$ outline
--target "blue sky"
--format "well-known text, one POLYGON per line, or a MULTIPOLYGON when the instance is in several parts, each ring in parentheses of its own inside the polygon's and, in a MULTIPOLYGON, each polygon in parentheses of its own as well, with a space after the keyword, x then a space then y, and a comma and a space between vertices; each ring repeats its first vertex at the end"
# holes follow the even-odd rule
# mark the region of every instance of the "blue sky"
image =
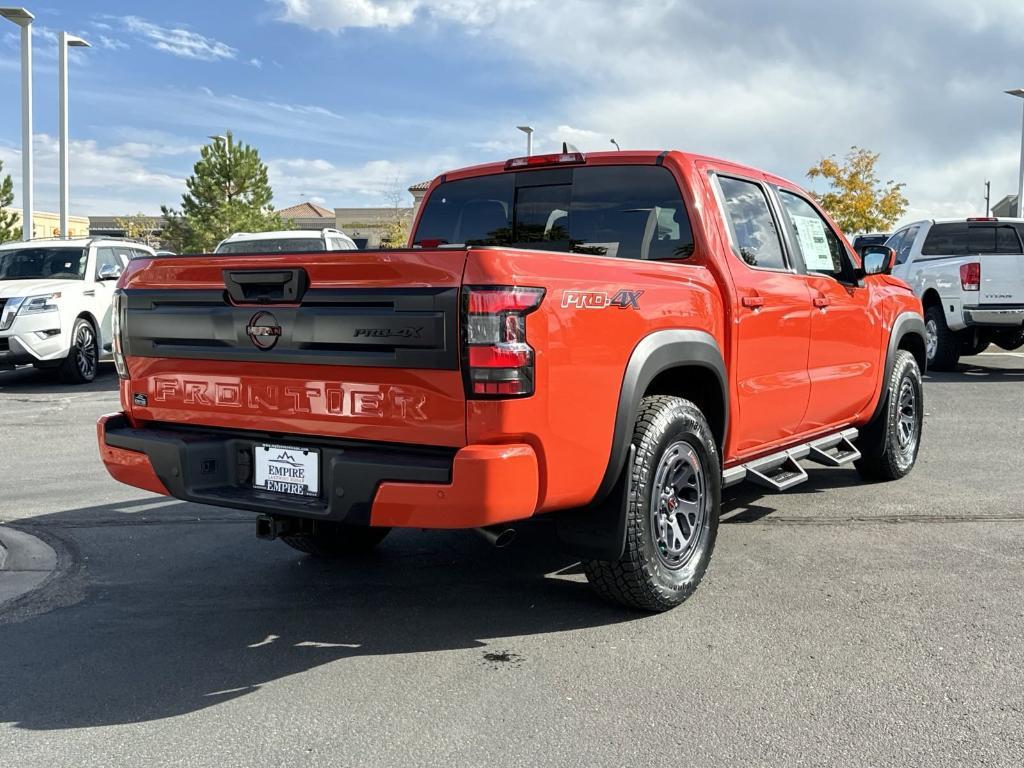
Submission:
MULTIPOLYGON (((228 129, 258 148, 269 166, 278 208, 310 198, 330 206, 385 205, 391 189, 429 178, 448 168, 521 154, 524 142, 515 125, 534 124, 541 152, 567 140, 586 150, 607 150, 613 137, 624 147, 691 149, 758 165, 798 181, 819 158, 857 144, 882 152, 881 174, 907 182, 912 217, 978 213, 985 178, 992 179, 994 200, 1015 189, 1022 105, 1001 91, 1024 84, 1024 5, 1014 0, 913 0, 840 4, 787 0, 769 4, 739 0, 561 0, 181 0, 174 2, 44 2, 27 6, 35 13, 35 128, 37 208, 56 209, 56 32, 63 29, 88 39, 94 46, 71 54, 72 212, 83 215, 157 211, 161 203, 177 205, 200 143, 228 129)), ((0 34, 0 157, 19 184, 18 29, 3 22, 0 34)))

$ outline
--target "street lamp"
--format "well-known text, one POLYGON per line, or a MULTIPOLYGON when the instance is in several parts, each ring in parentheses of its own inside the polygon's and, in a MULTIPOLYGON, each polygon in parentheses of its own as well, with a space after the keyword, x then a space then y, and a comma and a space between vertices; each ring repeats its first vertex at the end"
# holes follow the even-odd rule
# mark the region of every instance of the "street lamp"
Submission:
POLYGON ((32 35, 31 26, 34 16, 26 8, 12 7, 0 7, 0 17, 5 18, 21 27, 21 54, 22 138, 22 193, 23 199, 22 222, 22 239, 26 241, 31 240, 33 232, 33 144, 32 121, 32 82, 31 78, 32 56, 32 35))
POLYGON ((61 236, 67 238, 69 233, 68 216, 69 185, 68 170, 68 107, 67 98, 68 82, 67 51, 68 47, 89 47, 89 43, 81 38, 62 31, 59 40, 59 127, 60 133, 59 140, 60 168, 59 172, 60 182, 60 228, 61 236))
POLYGON ((621 148, 618 143, 613 137, 610 141, 611 144, 614 145, 617 151, 621 151, 621 148))
MULTIPOLYGON (((1022 123, 1022 139, 1017 202, 1017 217, 1024 217, 1024 123, 1022 123)), ((1024 99, 1024 88, 1019 88, 1006 91, 1007 94, 1024 99)))
POLYGON ((525 133, 527 137, 527 157, 532 156, 532 148, 533 144, 532 140, 532 136, 534 132, 533 128, 529 126, 517 126, 518 130, 519 130, 525 133))

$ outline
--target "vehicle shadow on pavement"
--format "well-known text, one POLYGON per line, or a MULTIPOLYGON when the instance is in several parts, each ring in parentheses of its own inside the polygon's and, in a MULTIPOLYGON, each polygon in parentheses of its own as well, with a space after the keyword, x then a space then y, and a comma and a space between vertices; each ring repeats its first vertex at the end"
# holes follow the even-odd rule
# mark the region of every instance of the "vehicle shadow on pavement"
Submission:
POLYGON ((928 371, 925 378, 926 384, 937 383, 941 384, 948 383, 964 384, 993 383, 1024 382, 1024 357, 1012 359, 1021 365, 1016 367, 991 363, 986 360, 982 363, 973 362, 976 358, 969 362, 960 362, 957 371, 946 372, 928 371))
POLYGON ((0 370, 0 391, 8 391, 23 394, 37 394, 44 395, 51 394, 66 395, 95 392, 118 391, 118 380, 113 363, 100 363, 96 378, 92 382, 85 384, 66 384, 61 382, 55 370, 39 370, 29 367, 24 367, 13 370, 0 370))
MULTIPOLYGON (((0 613, 0 722, 31 730, 78 728, 152 721, 193 712, 243 696, 290 676, 355 657, 465 650, 451 661, 452 674, 487 663, 483 655, 492 639, 502 638, 491 650, 517 652, 515 638, 642 620, 644 615, 601 603, 572 568, 574 561, 559 551, 547 524, 524 525, 512 547, 497 551, 471 532, 394 532, 372 556, 346 562, 315 560, 276 542, 256 541, 253 516, 170 501, 155 509, 150 498, 140 505, 112 504, 34 518, 18 526, 40 537, 67 541, 78 562, 67 581, 76 582, 77 602, 61 607, 59 580, 35 596, 37 612, 6 623, 0 613)), ((335 672, 338 701, 345 701, 347 688, 373 684, 335 672)))

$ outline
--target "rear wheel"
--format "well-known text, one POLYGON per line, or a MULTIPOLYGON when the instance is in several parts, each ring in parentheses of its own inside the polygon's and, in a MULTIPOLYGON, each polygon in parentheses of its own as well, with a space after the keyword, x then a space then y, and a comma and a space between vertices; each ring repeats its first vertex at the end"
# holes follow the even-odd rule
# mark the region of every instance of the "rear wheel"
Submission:
POLYGON ((926 343, 927 363, 929 370, 951 371, 956 369, 960 354, 960 342, 956 335, 948 328, 942 307, 937 305, 931 305, 925 311, 926 343))
POLYGON ((883 394, 886 404, 881 413, 862 432, 857 445, 863 456, 854 464, 860 474, 867 479, 880 480, 895 480, 906 476, 913 468, 919 451, 924 415, 923 388, 920 370, 916 360, 911 353, 905 350, 899 350, 896 355, 892 371, 886 384, 886 390, 883 394))
POLYGON ((390 528, 380 527, 355 526, 338 523, 318 522, 313 529, 280 537, 289 547, 317 557, 336 558, 364 554, 374 549, 390 532, 390 528))
POLYGON ((998 330, 994 332, 994 340, 997 346, 1007 351, 1014 351, 1024 346, 1024 327, 1017 329, 998 330))
POLYGON ((61 380, 66 383, 79 384, 88 383, 94 380, 97 374, 99 353, 98 342, 95 330, 90 322, 83 318, 77 318, 73 326, 71 337, 71 344, 68 356, 59 364, 58 373, 61 380))
POLYGON ((626 545, 624 555, 618 561, 585 560, 582 566, 593 588, 604 598, 645 611, 664 611, 679 605, 694 592, 708 567, 717 535, 721 481, 721 470, 715 441, 705 418, 695 404, 677 397, 656 396, 643 399, 632 437, 636 449, 633 464, 625 468, 632 476, 626 503, 626 545))

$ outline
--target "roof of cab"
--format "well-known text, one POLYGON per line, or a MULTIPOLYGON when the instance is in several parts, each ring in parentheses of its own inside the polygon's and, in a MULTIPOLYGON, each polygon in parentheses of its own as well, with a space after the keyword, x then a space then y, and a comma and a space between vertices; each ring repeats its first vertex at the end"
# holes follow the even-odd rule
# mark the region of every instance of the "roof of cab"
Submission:
MULTIPOLYGON (((762 175, 771 183, 794 188, 801 188, 798 184, 760 169, 716 157, 673 150, 623 150, 582 153, 587 165, 654 164, 668 156, 672 156, 677 161, 683 163, 701 162, 747 175, 762 175)), ((452 180, 506 172, 506 160, 452 170, 437 177, 435 183, 452 180)), ((534 169, 515 169, 521 171, 534 169)), ((545 166, 538 166, 539 170, 545 166)), ((574 165, 565 167, 578 167, 574 165)))

